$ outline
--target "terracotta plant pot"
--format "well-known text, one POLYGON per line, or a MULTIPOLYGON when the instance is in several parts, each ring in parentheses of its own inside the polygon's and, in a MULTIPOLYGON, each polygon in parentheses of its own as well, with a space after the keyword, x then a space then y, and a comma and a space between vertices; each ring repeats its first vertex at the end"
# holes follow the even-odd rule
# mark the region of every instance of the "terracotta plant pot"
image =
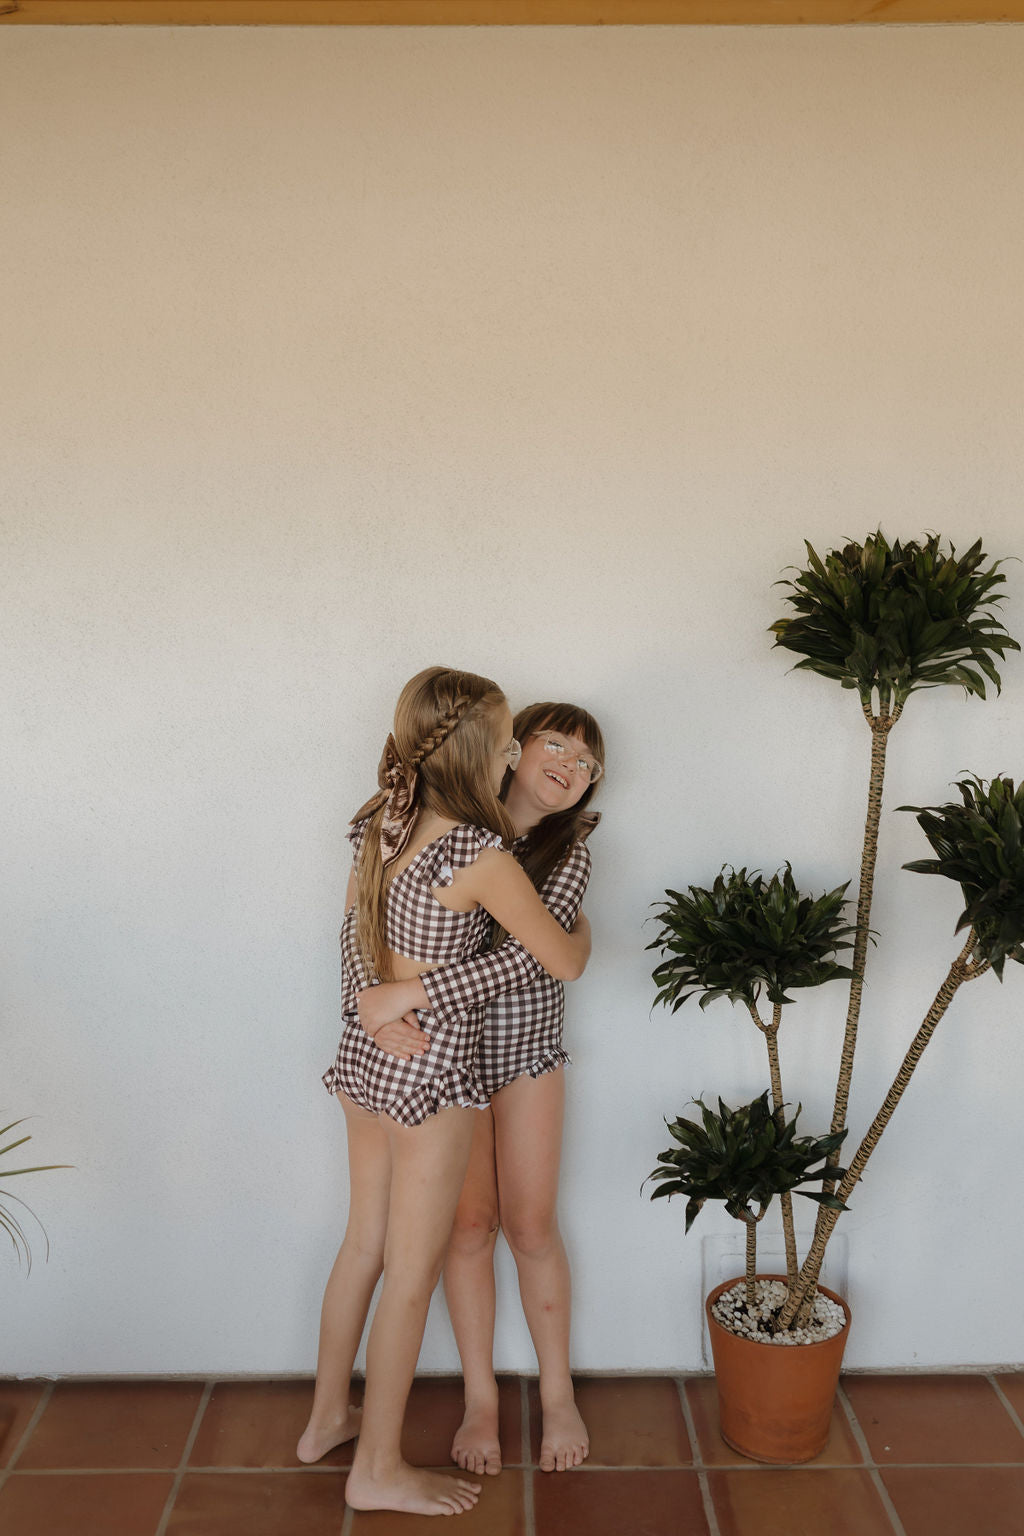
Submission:
MULTIPOLYGON (((844 1308, 846 1322, 842 1332, 823 1342, 790 1346, 762 1343, 735 1335, 716 1321, 711 1310, 720 1295, 738 1283, 734 1278, 714 1288, 705 1301, 717 1383, 722 1438, 734 1449, 757 1462, 789 1464, 812 1460, 826 1445, 841 1365, 851 1320, 850 1309, 841 1297, 819 1285, 818 1290, 844 1308)), ((772 1274, 758 1279, 786 1279, 772 1274)))

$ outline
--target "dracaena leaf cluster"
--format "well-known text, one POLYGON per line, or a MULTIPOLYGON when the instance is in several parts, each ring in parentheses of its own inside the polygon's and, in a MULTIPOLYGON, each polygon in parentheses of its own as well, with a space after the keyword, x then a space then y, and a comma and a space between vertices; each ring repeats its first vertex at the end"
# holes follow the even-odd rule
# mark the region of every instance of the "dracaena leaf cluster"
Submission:
POLYGON ((708 1199, 722 1201, 729 1215, 744 1221, 758 1220, 774 1196, 792 1191, 837 1209, 845 1208, 837 1198, 798 1187, 804 1184, 822 1181, 826 1173, 825 1158, 843 1142, 845 1131, 817 1138, 795 1134, 800 1106, 788 1123, 780 1110, 776 1115, 770 1107, 767 1090, 750 1103, 731 1109, 719 1097, 717 1113, 699 1098, 693 1101, 700 1110, 700 1121, 681 1117, 666 1124, 676 1145, 662 1153, 649 1178, 658 1183, 651 1200, 686 1194, 686 1232, 708 1199))
POLYGON ((710 889, 691 885, 686 895, 669 889, 656 915, 662 929, 646 948, 660 950, 666 957, 651 973, 659 989, 655 1002, 677 1009, 690 997, 698 993, 701 1009, 722 995, 734 1002, 755 1004, 763 987, 771 1004, 791 1003, 788 991, 854 974, 835 958, 837 951, 851 948, 855 928, 844 921, 843 906, 848 882, 814 899, 799 893, 789 864, 766 881, 760 872, 724 867, 710 889))
POLYGON ((881 709, 902 705, 913 691, 948 683, 961 684, 968 694, 985 695, 986 679, 1000 689, 1000 679, 992 658, 1020 648, 992 612, 1005 595, 995 589, 1005 581, 998 560, 988 565, 979 539, 963 554, 942 550, 940 536, 890 544, 880 530, 860 543, 851 542, 821 558, 806 540, 808 566, 787 583, 787 600, 797 616, 782 618, 769 627, 777 643, 803 657, 796 666, 839 681, 845 687, 858 689, 862 702, 870 709, 873 689, 877 689, 881 709))
POLYGON ((966 903, 956 929, 973 928, 976 937, 975 958, 988 962, 1000 981, 1007 958, 1024 964, 1024 780, 1017 788, 1011 778, 999 776, 987 781, 971 776, 957 782, 962 801, 935 807, 904 806, 900 809, 914 812, 936 857, 908 862, 903 868, 921 873, 942 875, 959 883, 966 903))

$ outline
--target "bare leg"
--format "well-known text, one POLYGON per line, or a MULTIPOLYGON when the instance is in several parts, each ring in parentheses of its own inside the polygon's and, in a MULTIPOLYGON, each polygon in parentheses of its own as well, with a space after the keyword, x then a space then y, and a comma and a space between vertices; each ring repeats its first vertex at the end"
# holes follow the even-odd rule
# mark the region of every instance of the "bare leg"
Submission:
POLYGON ((349 1403, 351 1374, 373 1292, 383 1267, 392 1158, 386 1134, 377 1116, 358 1107, 341 1092, 336 1095, 345 1112, 348 1141, 350 1184, 349 1215, 344 1239, 326 1286, 321 1315, 316 1385, 310 1419, 296 1447, 299 1461, 315 1463, 332 1448, 358 1435, 360 1412, 349 1403))
POLYGON ((474 1109, 444 1109, 416 1128, 408 1128, 382 1117, 391 1151, 391 1186, 382 1290, 368 1340, 366 1385, 362 1426, 346 1488, 346 1500, 355 1509, 388 1509, 432 1515, 459 1514, 476 1503, 480 1486, 462 1479, 416 1469, 403 1460, 400 1447, 402 1422, 421 1344, 430 1298, 439 1276, 471 1148, 474 1109))
POLYGON ((477 1115, 470 1160, 445 1261, 444 1282, 448 1308, 463 1367, 465 1394, 465 1415, 452 1443, 451 1459, 468 1473, 495 1475, 502 1469, 498 1429, 498 1388, 493 1368, 493 1345, 495 1313, 494 1251, 498 1228, 498 1208, 494 1145, 494 1123, 490 1110, 477 1115))
POLYGON ((571 1283, 568 1262, 557 1221, 557 1193, 564 1105, 564 1071, 560 1069, 535 1079, 520 1076, 491 1099, 495 1123, 497 1173, 502 1228, 516 1261, 522 1304, 538 1358, 543 1422, 540 1470, 561 1471, 580 1465, 589 1452, 589 1437, 575 1404, 569 1362, 571 1283))

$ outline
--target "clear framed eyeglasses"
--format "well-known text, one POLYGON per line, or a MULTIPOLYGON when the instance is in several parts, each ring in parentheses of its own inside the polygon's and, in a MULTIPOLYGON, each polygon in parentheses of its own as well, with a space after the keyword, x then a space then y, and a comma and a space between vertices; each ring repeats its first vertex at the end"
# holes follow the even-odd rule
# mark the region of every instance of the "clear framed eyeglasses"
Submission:
POLYGON ((572 762, 582 777, 589 783, 595 783, 602 775, 603 765, 594 759, 579 755, 576 748, 571 746, 556 734, 545 731, 533 732, 543 743, 545 752, 563 762, 572 762))

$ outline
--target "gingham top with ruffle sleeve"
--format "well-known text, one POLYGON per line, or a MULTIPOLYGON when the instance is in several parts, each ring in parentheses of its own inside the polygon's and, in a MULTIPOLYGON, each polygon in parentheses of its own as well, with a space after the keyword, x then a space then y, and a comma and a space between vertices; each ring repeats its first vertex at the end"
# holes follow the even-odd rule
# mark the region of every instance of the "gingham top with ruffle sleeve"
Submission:
MULTIPOLYGON (((348 912, 341 932, 343 1032, 334 1064, 322 1077, 329 1092, 343 1091, 359 1106, 376 1113, 385 1113, 400 1123, 414 1127, 440 1109, 451 1105, 486 1108, 488 1100, 479 1077, 476 1060, 483 1019, 483 1005, 465 1010, 445 1010, 429 1015, 431 1046, 423 1055, 406 1062, 379 1049, 358 1022, 357 993, 370 983, 355 941, 355 906, 348 912)), ((421 849, 388 886, 387 939, 392 951, 428 965, 451 963, 477 954, 487 942, 491 918, 480 905, 468 912, 450 911, 432 895, 433 888, 451 886, 457 871, 474 863, 483 848, 503 846, 499 834, 463 823, 421 849)), ((368 818, 355 824, 349 832, 357 867, 368 818)))

